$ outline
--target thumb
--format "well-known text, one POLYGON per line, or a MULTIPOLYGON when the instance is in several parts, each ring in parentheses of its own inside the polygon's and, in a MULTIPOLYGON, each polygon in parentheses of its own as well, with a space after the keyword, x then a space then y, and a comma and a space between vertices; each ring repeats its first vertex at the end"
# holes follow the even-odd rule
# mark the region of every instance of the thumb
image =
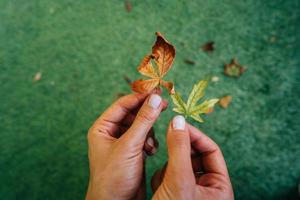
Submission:
POLYGON ((138 112, 134 121, 131 126, 127 131, 126 133, 122 135, 121 140, 127 147, 135 147, 132 149, 142 149, 143 147, 148 133, 159 116, 165 104, 164 103, 161 97, 157 94, 152 94, 147 98, 142 106, 138 112))
POLYGON ((167 142, 168 154, 169 158, 166 172, 166 176, 171 176, 172 178, 179 177, 178 181, 182 181, 182 179, 188 179, 193 180, 193 171, 191 161, 191 146, 190 139, 187 127, 185 122, 185 118, 180 115, 175 116, 170 124, 167 135, 167 142))

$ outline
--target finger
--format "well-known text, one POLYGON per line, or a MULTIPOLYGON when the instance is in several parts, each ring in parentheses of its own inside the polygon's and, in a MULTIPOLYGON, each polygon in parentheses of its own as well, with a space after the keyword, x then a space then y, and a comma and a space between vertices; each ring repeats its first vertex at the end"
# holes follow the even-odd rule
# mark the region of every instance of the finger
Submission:
POLYGON ((197 156, 195 155, 200 154, 193 148, 195 147, 191 146, 191 155, 193 156, 197 156))
POLYGON ((143 166, 143 170, 142 179, 137 192, 134 199, 138 200, 142 200, 146 199, 146 179, 145 166, 145 162, 144 160, 143 166))
POLYGON ((155 154, 157 149, 156 150, 154 138, 152 137, 147 137, 146 142, 145 142, 143 150, 145 151, 147 155, 151 156, 155 154))
POLYGON ((159 87, 158 87, 154 89, 152 93, 154 93, 160 95, 162 94, 162 89, 159 87))
MULTIPOLYGON (((156 88, 150 93, 148 93, 148 96, 152 94, 159 94, 157 95, 161 96, 162 92, 161 88, 156 88)), ((132 114, 135 114, 136 115, 140 109, 140 108, 142 105, 141 103, 138 108, 137 106, 133 111, 132 109, 132 114)), ((162 101, 166 101, 166 102, 168 101, 164 100, 162 101)))
MULTIPOLYGON (((145 142, 143 150, 145 151, 147 155, 151 156, 155 154, 158 148, 159 144, 158 140, 155 137, 154 128, 152 127, 148 133, 147 135, 146 142, 145 142)), ((115 133, 115 137, 118 138, 126 132, 129 128, 129 127, 132 123, 133 122, 126 121, 124 124, 126 125, 119 125, 118 128, 117 132, 115 133)), ((131 115, 128 119, 128 120, 133 121, 135 117, 136 116, 131 115), (130 118, 132 119, 129 119, 130 118)))
POLYGON ((161 169, 157 170, 156 171, 152 177, 151 180, 151 185, 152 193, 156 193, 155 192, 160 185, 163 180, 165 173, 167 165, 167 162, 161 169))
POLYGON ((147 155, 151 156, 155 154, 157 150, 158 146, 158 142, 155 137, 154 128, 152 127, 149 132, 147 136, 146 141, 144 145, 144 148, 143 148, 147 154, 147 155))
MULTIPOLYGON (((147 136, 146 142, 145 142, 143 150, 145 151, 147 155, 151 156, 155 154, 157 150, 159 145, 158 141, 155 137, 154 131, 153 127, 152 127, 149 132, 147 136)), ((130 127, 126 126, 123 126, 122 125, 118 126, 118 128, 119 130, 115 134, 116 138, 118 138, 122 136, 128 129, 130 127)))
MULTIPOLYGON (((168 105, 168 101, 164 99, 162 101, 162 111, 165 111, 167 109, 168 105)), ((139 111, 142 105, 142 103, 140 106, 136 108, 131 112, 133 115, 137 115, 137 114, 139 111)))
POLYGON ((97 119, 92 127, 102 133, 105 133, 113 137, 115 137, 115 133, 117 128, 116 124, 123 120, 124 117, 137 107, 139 107, 142 102, 144 101, 147 96, 146 94, 129 94, 131 95, 124 96, 119 99, 115 102, 97 119))
POLYGON ((168 101, 167 100, 163 100, 162 103, 162 111, 165 111, 167 109, 168 105, 168 101))
POLYGON ((124 117, 137 107, 141 105, 147 96, 148 95, 142 94, 130 94, 125 96, 124 96, 119 99, 115 102, 114 102, 112 106, 110 107, 102 114, 101 119, 116 123, 120 122, 124 117))
POLYGON ((201 172, 203 170, 202 165, 202 161, 200 157, 198 156, 194 157, 192 157, 191 160, 192 160, 192 164, 193 172, 201 172))
POLYGON ((152 175, 151 184, 152 193, 155 193, 157 189, 160 185, 162 181, 161 177, 162 171, 162 169, 158 169, 160 170, 156 170, 153 176, 152 175))
POLYGON ((201 153, 202 165, 202 167, 205 173, 215 173, 226 176, 228 177, 228 173, 227 169, 226 164, 221 151, 217 144, 207 136, 199 130, 191 125, 187 124, 188 129, 190 134, 191 142, 194 149, 201 153))
MULTIPOLYGON (((140 105, 140 106, 134 109, 132 113, 127 114, 125 118, 123 119, 122 124, 124 125, 131 126, 136 117, 136 116, 142 105, 140 105)), ((166 110, 168 106, 168 101, 167 101, 163 99, 162 102, 162 112, 166 110)))
POLYGON ((124 145, 131 147, 141 148, 143 147, 148 133, 161 112, 162 108, 162 100, 160 96, 156 94, 151 94, 145 101, 143 105, 137 114, 137 115, 133 123, 126 133, 120 138, 123 142, 124 145))
POLYGON ((191 150, 190 137, 187 129, 185 125, 185 118, 179 115, 174 117, 168 129, 167 137, 167 141, 168 155, 169 157, 166 175, 176 178, 181 181, 183 181, 179 179, 185 179, 190 180, 194 179, 191 161, 191 150))

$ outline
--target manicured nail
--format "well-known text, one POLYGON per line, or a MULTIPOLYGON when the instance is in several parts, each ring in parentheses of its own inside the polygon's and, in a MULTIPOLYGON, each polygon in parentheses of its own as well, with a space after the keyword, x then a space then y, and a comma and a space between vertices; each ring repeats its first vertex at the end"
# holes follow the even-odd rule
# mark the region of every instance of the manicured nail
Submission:
POLYGON ((178 115, 174 117, 172 121, 173 129, 176 130, 184 130, 185 128, 185 118, 183 116, 179 115, 178 115))
POLYGON ((152 108, 157 109, 160 105, 162 100, 160 96, 156 94, 152 94, 149 99, 148 103, 152 108))
POLYGON ((148 137, 148 139, 146 141, 148 145, 152 148, 154 147, 154 141, 152 137, 148 137))

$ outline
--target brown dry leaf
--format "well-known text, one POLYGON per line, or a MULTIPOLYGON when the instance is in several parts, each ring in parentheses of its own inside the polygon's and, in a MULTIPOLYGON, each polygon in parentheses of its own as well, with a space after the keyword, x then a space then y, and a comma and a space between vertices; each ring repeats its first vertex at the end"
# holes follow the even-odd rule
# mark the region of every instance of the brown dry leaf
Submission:
POLYGON ((34 81, 36 82, 40 80, 41 80, 42 76, 42 73, 41 72, 37 72, 34 77, 34 81))
POLYGON ((206 43, 202 46, 202 50, 206 52, 209 52, 210 53, 214 51, 214 42, 212 41, 210 41, 206 43))
POLYGON ((188 59, 184 59, 184 62, 187 64, 191 65, 195 65, 197 63, 195 61, 188 59))
POLYGON ((236 58, 233 58, 231 62, 232 63, 226 64, 225 63, 224 70, 224 74, 231 77, 236 77, 236 78, 240 76, 241 76, 242 73, 246 70, 243 66, 239 64, 236 58))
POLYGON ((168 42, 159 32, 156 32, 157 39, 155 43, 152 48, 152 55, 146 55, 138 67, 138 71, 143 75, 148 77, 151 79, 144 80, 140 79, 133 82, 131 85, 132 90, 139 93, 148 93, 160 86, 164 86, 172 95, 174 92, 174 86, 172 82, 168 82, 163 80, 163 78, 172 66, 175 56, 175 47, 168 42), (152 62, 152 61, 154 62, 154 67, 152 62))
POLYGON ((232 96, 228 95, 223 97, 219 100, 219 104, 222 108, 226 109, 228 107, 232 100, 232 96))
POLYGON ((137 80, 133 83, 131 85, 132 90, 139 93, 148 93, 155 89, 159 84, 159 79, 152 79, 144 80, 141 79, 137 80))
POLYGON ((130 1, 129 0, 125 0, 124 2, 125 4, 125 8, 127 12, 131 12, 132 8, 132 5, 130 1))

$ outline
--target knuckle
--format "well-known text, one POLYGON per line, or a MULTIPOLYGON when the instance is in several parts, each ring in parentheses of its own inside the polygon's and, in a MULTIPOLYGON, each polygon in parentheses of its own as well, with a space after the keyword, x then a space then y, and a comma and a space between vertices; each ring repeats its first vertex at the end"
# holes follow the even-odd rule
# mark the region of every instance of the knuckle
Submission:
POLYGON ((176 142, 176 144, 181 146, 185 145, 189 142, 189 138, 187 134, 183 131, 175 131, 177 132, 170 133, 173 135, 172 139, 175 144, 176 142))
POLYGON ((137 118, 140 122, 141 122, 145 124, 147 124, 151 123, 156 120, 156 112, 151 111, 147 109, 141 109, 139 113, 138 111, 137 118))
POLYGON ((222 199, 227 200, 232 200, 234 199, 234 195, 231 187, 229 186, 224 187, 219 189, 222 194, 223 199, 222 197, 222 199))

